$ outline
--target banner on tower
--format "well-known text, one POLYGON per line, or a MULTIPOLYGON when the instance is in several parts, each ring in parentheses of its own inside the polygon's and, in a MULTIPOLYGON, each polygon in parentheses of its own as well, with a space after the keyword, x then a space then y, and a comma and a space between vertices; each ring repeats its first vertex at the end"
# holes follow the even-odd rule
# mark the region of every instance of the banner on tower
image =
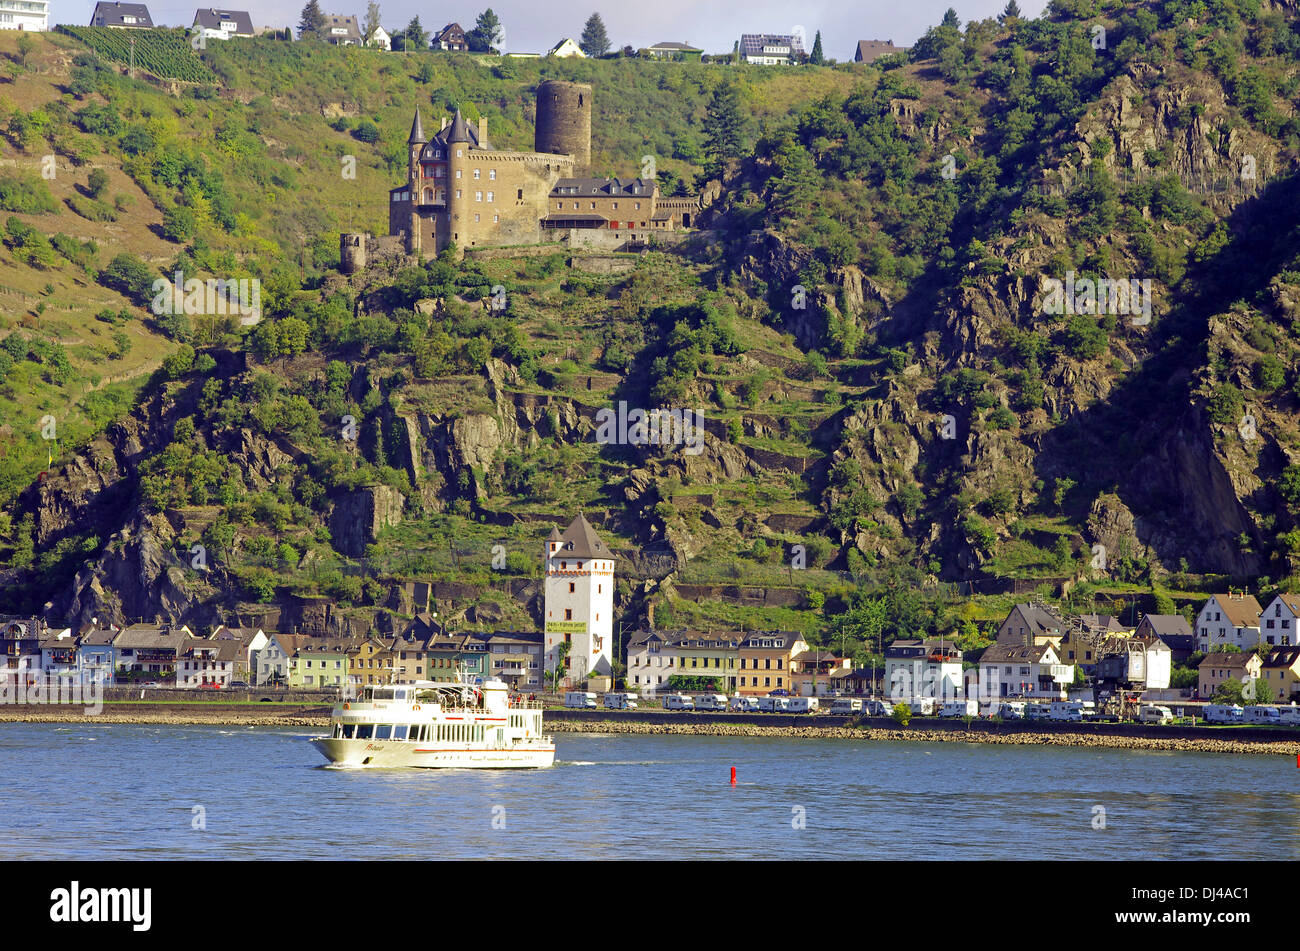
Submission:
POLYGON ((550 634, 583 634, 587 633, 587 627, 586 622, 570 621, 547 621, 545 628, 545 633, 550 634))

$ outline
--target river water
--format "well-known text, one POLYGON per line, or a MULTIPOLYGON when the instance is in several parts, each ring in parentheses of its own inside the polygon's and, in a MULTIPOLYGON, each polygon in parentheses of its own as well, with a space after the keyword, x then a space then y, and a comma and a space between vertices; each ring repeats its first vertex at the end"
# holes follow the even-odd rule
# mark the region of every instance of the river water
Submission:
POLYGON ((558 734, 556 767, 534 771, 326 770, 305 728, 0 723, 0 800, 5 806, 7 859, 284 859, 297 858, 862 859, 1300 858, 1300 769, 1286 756, 913 742, 685 736, 558 734))

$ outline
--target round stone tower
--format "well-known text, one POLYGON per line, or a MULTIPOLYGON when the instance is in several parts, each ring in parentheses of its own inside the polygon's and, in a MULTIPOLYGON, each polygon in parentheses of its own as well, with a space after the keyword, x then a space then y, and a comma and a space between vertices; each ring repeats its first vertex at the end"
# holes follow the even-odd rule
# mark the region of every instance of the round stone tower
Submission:
POLYGON ((340 269, 343 274, 351 274, 365 270, 367 265, 367 234, 357 233, 341 233, 340 238, 340 269))
POLYGON ((535 132, 535 152, 572 154, 576 162, 574 174, 580 176, 588 173, 591 159, 591 144, 592 89, 591 85, 554 80, 539 83, 537 94, 537 116, 535 132))

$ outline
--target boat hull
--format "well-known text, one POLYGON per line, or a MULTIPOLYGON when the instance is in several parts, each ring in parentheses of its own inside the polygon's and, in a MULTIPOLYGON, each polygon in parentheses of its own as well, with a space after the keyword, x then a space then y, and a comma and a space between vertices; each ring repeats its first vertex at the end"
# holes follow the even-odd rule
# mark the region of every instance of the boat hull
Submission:
POLYGON ((311 741, 333 766, 359 768, 393 768, 397 767, 436 768, 544 768, 552 766, 554 761, 554 745, 549 743, 525 744, 505 749, 489 749, 441 748, 435 744, 319 737, 311 741))

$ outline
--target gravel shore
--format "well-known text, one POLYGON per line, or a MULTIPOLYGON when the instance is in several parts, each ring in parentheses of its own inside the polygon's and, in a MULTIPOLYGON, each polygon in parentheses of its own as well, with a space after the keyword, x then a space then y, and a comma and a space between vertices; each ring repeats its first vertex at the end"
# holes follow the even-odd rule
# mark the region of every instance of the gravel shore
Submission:
POLYGON ((1127 749, 1265 754, 1300 756, 1300 741, 1258 742, 1213 738, 1156 738, 1058 733, 998 733, 952 730, 927 730, 923 728, 893 729, 834 727, 768 727, 744 724, 660 724, 605 720, 593 722, 551 721, 544 726, 548 733, 670 734, 727 736, 889 740, 1117 748, 1127 749))

